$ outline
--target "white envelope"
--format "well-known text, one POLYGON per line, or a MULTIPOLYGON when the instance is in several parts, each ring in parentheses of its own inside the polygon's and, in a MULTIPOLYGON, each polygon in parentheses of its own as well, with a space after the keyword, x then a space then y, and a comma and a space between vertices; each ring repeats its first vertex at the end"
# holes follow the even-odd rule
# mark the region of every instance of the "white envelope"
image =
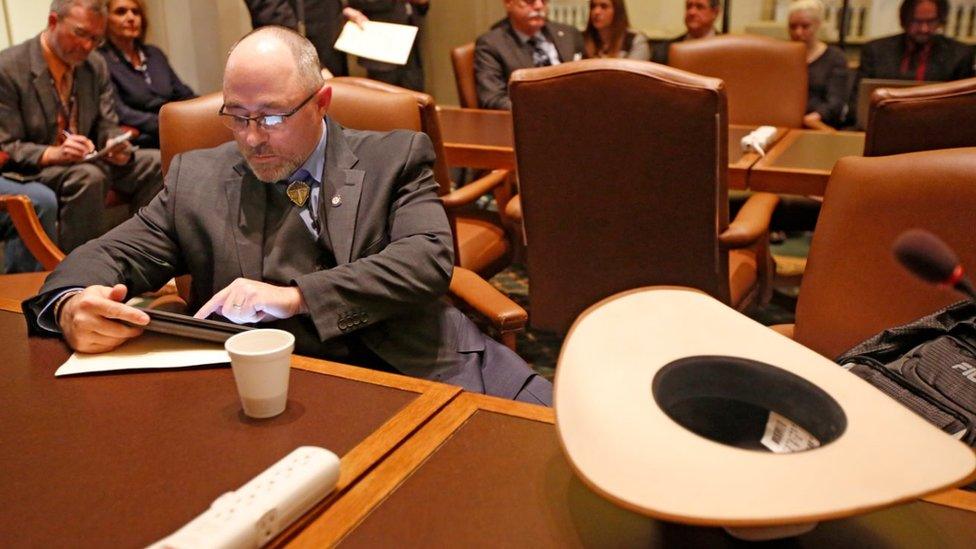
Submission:
POLYGON ((358 56, 394 64, 404 65, 408 58, 418 31, 415 26, 369 21, 364 23, 362 29, 353 22, 347 22, 344 27, 334 46, 338 50, 358 56))

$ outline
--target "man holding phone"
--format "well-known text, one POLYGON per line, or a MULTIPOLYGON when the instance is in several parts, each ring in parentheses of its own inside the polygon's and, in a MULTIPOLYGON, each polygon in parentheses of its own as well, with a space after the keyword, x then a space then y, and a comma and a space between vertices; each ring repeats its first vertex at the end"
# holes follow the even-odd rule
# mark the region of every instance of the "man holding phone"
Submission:
POLYGON ((103 3, 98 0, 52 0, 46 29, 36 37, 0 52, 0 148, 11 156, 3 170, 20 175, 19 179, 39 181, 56 191, 59 203, 58 242, 68 252, 102 233, 105 195, 112 188, 131 198, 130 214, 149 202, 162 186, 161 166, 158 150, 133 151, 127 142, 118 143, 98 159, 86 158, 121 133, 114 110, 113 93, 105 61, 94 50, 104 39, 107 13, 103 3))

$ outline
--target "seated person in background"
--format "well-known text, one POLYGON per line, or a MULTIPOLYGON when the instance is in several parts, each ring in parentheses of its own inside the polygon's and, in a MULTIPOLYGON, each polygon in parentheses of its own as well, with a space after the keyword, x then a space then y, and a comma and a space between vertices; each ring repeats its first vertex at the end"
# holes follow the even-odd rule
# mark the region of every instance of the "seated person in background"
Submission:
POLYGON ((589 21, 584 32, 584 43, 587 57, 593 58, 606 57, 616 57, 643 60, 650 60, 650 48, 647 36, 640 32, 629 29, 629 20, 625 5, 623 0, 591 0, 589 21))
POLYGON ((584 47, 582 34, 574 27, 547 21, 548 0, 503 0, 508 17, 494 25, 490 31, 478 37, 475 52, 475 71, 479 108, 511 110, 511 103, 508 93, 508 79, 516 69, 555 65, 565 62, 578 60, 583 57, 584 47))
POLYGON ((46 29, 36 37, 0 52, 0 148, 11 156, 4 169, 33 178, 56 191, 59 202, 58 243, 66 253, 101 234, 106 192, 111 187, 131 197, 130 207, 133 211, 148 203, 162 185, 159 150, 132 150, 123 145, 110 152, 102 160, 86 161, 84 155, 104 145, 109 138, 121 133, 114 108, 113 91, 105 62, 101 55, 89 55, 104 39, 106 10, 102 0, 52 0, 46 29))
POLYGON ((332 89, 324 82, 314 45, 293 31, 280 27, 264 27, 245 36, 230 52, 224 73, 222 119, 232 131, 236 142, 176 156, 163 189, 149 205, 113 231, 70 254, 47 280, 37 296, 23 303, 31 333, 62 333, 71 348, 86 352, 105 352, 140 334, 142 329, 125 324, 146 325, 146 313, 123 304, 124 296, 156 288, 178 274, 192 274, 191 306, 201 318, 217 312, 231 321, 281 328, 294 333, 299 353, 456 384, 472 391, 550 405, 552 387, 510 350, 482 334, 467 317, 441 299, 449 287, 454 263, 451 230, 433 178, 434 151, 427 135, 412 131, 372 132, 345 129, 326 116, 332 89))
MULTIPOLYGON (((57 197, 53 191, 43 184, 35 182, 27 182, 23 183, 0 177, 0 195, 26 195, 30 200, 45 232, 52 240, 56 240, 57 197)), ((23 242, 18 236, 9 214, 5 212, 0 212, 0 240, 6 240, 4 251, 4 273, 34 272, 43 270, 42 266, 27 249, 23 242)))
POLYGON ((821 121, 828 125, 836 127, 840 125, 847 99, 849 75, 845 55, 839 48, 827 45, 817 37, 823 17, 824 7, 821 0, 796 0, 789 5, 788 14, 788 27, 791 40, 804 43, 807 49, 808 77, 808 98, 806 120, 811 121, 821 121))
POLYGON ((903 0, 899 10, 900 23, 905 33, 874 40, 865 44, 862 50, 858 78, 898 79, 924 81, 944 81, 960 79, 974 76, 974 48, 940 34, 949 12, 948 0, 903 0))
POLYGON ((686 0, 684 21, 687 32, 673 39, 656 43, 653 48, 651 61, 667 65, 670 45, 675 42, 709 37, 717 34, 714 26, 717 18, 721 11, 720 0, 686 0))
POLYGON ((108 7, 107 41, 100 50, 107 63, 116 92, 116 110, 121 124, 137 128, 141 133, 134 142, 142 147, 159 148, 158 112, 165 102, 195 98, 193 90, 181 81, 170 65, 164 53, 156 47, 143 43, 148 26, 143 0, 109 0, 108 7))

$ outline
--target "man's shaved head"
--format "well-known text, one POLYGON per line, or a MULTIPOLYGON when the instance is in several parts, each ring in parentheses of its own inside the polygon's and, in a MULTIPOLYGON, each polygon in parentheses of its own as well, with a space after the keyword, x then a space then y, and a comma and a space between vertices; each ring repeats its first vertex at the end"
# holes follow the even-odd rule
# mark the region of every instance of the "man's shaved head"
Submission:
POLYGON ((312 43, 293 30, 280 26, 266 26, 254 30, 244 36, 232 46, 227 63, 229 67, 232 62, 246 62, 256 52, 262 51, 267 52, 277 48, 283 48, 289 52, 298 78, 303 89, 309 93, 321 88, 324 84, 319 57, 312 43))

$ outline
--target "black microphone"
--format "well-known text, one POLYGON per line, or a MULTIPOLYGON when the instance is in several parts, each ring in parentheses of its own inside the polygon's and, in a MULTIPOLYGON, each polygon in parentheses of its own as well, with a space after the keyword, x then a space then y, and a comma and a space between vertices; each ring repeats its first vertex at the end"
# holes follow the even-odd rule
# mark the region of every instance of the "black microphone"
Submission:
POLYGON ((920 229, 911 229, 902 233, 894 242, 893 251, 899 262, 916 276, 928 282, 953 288, 976 301, 976 292, 970 282, 965 276, 964 270, 955 252, 938 237, 930 232, 920 229))

